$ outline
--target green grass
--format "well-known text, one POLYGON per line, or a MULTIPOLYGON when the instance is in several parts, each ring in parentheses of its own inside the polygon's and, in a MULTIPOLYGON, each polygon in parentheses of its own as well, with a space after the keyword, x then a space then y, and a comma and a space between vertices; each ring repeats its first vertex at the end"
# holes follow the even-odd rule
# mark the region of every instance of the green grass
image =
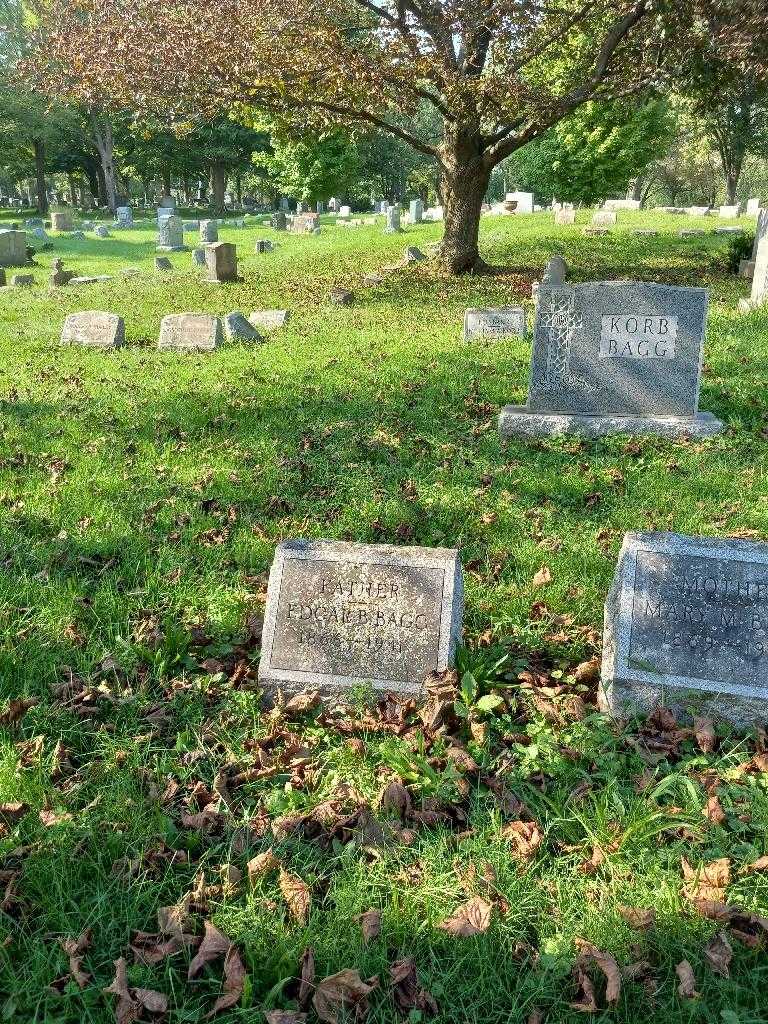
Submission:
POLYGON ((118 956, 128 955, 130 983, 168 993, 171 1024, 202 1020, 220 991, 220 964, 187 983, 185 953, 152 967, 134 966, 127 947, 133 930, 155 931, 156 909, 180 900, 200 870, 215 885, 225 862, 239 865, 268 845, 313 888, 313 906, 305 928, 287 917, 274 877, 211 894, 207 915, 239 945, 249 974, 244 1001, 218 1018, 223 1022, 260 1020, 262 1008, 289 1007, 301 951, 312 945, 320 978, 346 967, 383 979, 370 1004, 374 1022, 398 1019, 386 982, 389 962, 411 954, 445 1021, 513 1024, 540 1006, 550 1023, 582 1020, 570 974, 577 936, 592 941, 624 963, 650 960, 657 994, 627 980, 618 1006, 596 1019, 748 1024, 766 1020, 768 960, 736 942, 729 981, 712 974, 701 950, 718 926, 691 913, 681 892, 681 856, 696 864, 729 855, 735 871, 728 900, 767 913, 768 875, 736 875, 736 868, 768 852, 766 776, 737 770, 753 751, 752 740, 725 736, 716 754, 700 754, 691 739, 652 770, 663 787, 636 792, 643 763, 622 734, 589 707, 582 721, 563 711, 559 725, 517 685, 526 666, 549 674, 566 695, 578 691, 572 668, 599 651, 602 607, 624 531, 652 528, 768 540, 766 469, 768 312, 734 313, 747 284, 727 274, 727 237, 677 238, 694 218, 624 213, 611 236, 589 239, 543 215, 483 220, 483 257, 510 268, 503 276, 450 280, 420 264, 367 288, 361 276, 439 238, 439 224, 385 236, 380 228, 334 229, 304 239, 258 227, 220 232, 238 244, 244 284, 216 288, 201 284, 188 253, 170 255, 175 274, 155 273, 153 222, 103 240, 54 237, 54 249, 38 255, 35 289, 0 291, 0 675, 3 696, 39 699, 17 727, 0 730, 0 801, 26 801, 31 811, 0 833, 0 872, 19 872, 16 904, 0 914, 0 1021, 96 1024, 114 1020, 113 997, 102 996, 118 956), (441 739, 418 752, 418 732, 399 740, 360 726, 364 752, 352 751, 332 722, 311 715, 291 726, 312 749, 308 774, 285 771, 239 788, 222 833, 182 829, 178 806, 159 799, 170 777, 186 792, 200 779, 210 787, 221 765, 250 766, 249 742, 277 728, 260 706, 254 680, 259 646, 247 626, 262 611, 267 573, 277 542, 295 536, 461 547, 466 585, 465 668, 509 695, 508 711, 491 719, 487 742, 469 746, 485 773, 499 773, 542 826, 545 841, 528 864, 516 860, 501 833, 505 817, 485 786, 470 778, 463 795, 445 764, 441 739), (555 251, 567 258, 574 280, 630 278, 709 286, 711 298, 701 405, 728 423, 723 436, 700 442, 621 438, 500 443, 495 426, 500 406, 526 399, 529 347, 524 341, 463 345, 460 338, 464 308, 530 300, 530 285, 555 251), (418 828, 414 843, 376 850, 291 836, 241 839, 246 821, 314 806, 347 782, 370 801, 410 762, 413 799, 439 796, 462 806, 468 824, 418 828), (165 313, 291 308, 291 320, 261 346, 229 345, 211 355, 182 357, 155 351, 160 320, 165 313), (57 347, 63 316, 80 309, 110 310, 125 316, 128 347, 112 354, 57 347), (475 893, 495 900, 493 926, 479 937, 456 940, 434 926, 475 893), (58 938, 94 929, 84 966, 94 980, 57 996, 48 986, 68 969, 58 938), (162 841, 189 854, 190 863, 161 864, 127 878, 111 871, 118 858, 135 858, 162 841), (49 291, 45 283, 54 257, 83 273, 116 273, 111 283, 49 291), (713 826, 704 819, 703 771, 716 778, 727 821, 713 826), (646 933, 631 930, 617 906, 656 907, 658 923, 646 933), (383 911, 382 936, 364 947, 355 917, 372 906, 383 911), (702 997, 692 1002, 678 997, 675 964, 689 959, 702 997), (53 691, 71 677, 91 688, 85 705, 53 691), (358 301, 348 310, 327 302, 332 285, 352 286, 358 301), (594 875, 578 870, 596 842, 610 851, 594 875), (46 829, 37 814, 46 804, 73 817, 46 829), (56 741, 66 746, 73 770, 54 774, 56 741), (255 238, 274 237, 276 252, 255 256, 255 238), (531 579, 546 563, 552 583, 534 590, 531 579), (252 669, 242 682, 228 683, 239 659, 252 669), (40 752, 23 754, 16 744, 42 737, 40 752), (491 886, 474 872, 488 862, 496 876, 491 886), (634 226, 659 228, 659 237, 634 237, 634 226), (124 266, 138 266, 142 276, 120 278, 124 266), (580 783, 592 783, 582 801, 572 795, 580 783))

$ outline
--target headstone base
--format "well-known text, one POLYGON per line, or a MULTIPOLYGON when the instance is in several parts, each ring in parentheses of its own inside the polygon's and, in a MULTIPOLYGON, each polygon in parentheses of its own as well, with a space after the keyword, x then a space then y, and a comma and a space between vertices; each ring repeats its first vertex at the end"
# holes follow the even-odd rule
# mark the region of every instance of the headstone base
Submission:
POLYGON ((577 415, 565 413, 549 413, 532 411, 525 406, 508 405, 502 409, 499 419, 499 431, 502 437, 551 437, 569 434, 592 438, 616 434, 653 435, 674 438, 685 436, 701 438, 713 436, 724 430, 724 424, 711 413, 699 412, 694 418, 614 415, 577 415))

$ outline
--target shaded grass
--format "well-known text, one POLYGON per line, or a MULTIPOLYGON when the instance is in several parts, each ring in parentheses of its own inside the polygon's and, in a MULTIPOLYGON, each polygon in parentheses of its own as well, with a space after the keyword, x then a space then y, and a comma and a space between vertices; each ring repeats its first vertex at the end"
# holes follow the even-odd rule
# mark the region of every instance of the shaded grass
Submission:
MULTIPOLYGON (((243 757, 245 740, 269 732, 253 692, 230 691, 200 666, 210 657, 226 663, 261 603, 275 543, 293 535, 461 547, 467 586, 466 640, 472 665, 488 644, 517 671, 535 657, 562 675, 597 650, 603 602, 624 531, 651 528, 768 539, 764 443, 768 316, 733 312, 747 284, 725 275, 727 237, 679 240, 674 233, 691 218, 626 214, 612 235, 589 240, 542 215, 484 220, 482 255, 512 269, 498 276, 448 281, 424 265, 387 277, 382 287, 363 288, 361 274, 398 260, 406 243, 424 247, 439 238, 439 225, 425 225, 392 237, 375 228, 327 228, 318 238, 297 238, 260 227, 220 232, 238 244, 244 284, 216 289, 201 284, 188 254, 171 254, 172 276, 153 271, 154 227, 150 223, 101 241, 54 237, 54 250, 38 255, 35 290, 0 292, 0 674, 4 696, 30 695, 42 700, 0 744, 0 800, 26 800, 32 810, 0 840, 6 852, 28 843, 19 888, 25 913, 0 918, 10 942, 0 948, 0 985, 8 1021, 109 1021, 114 1013, 100 992, 135 928, 153 930, 156 909, 179 899, 201 866, 210 880, 229 859, 243 867, 248 854, 232 848, 237 827, 263 805, 273 814, 315 804, 345 780, 373 799, 407 745, 367 734, 362 758, 321 725, 306 725, 320 767, 306 792, 283 779, 255 784, 242 793, 229 830, 213 840, 183 830, 158 798, 169 776, 211 784, 219 766, 243 757), (555 251, 565 255, 575 280, 629 277, 712 288, 701 406, 727 421, 726 435, 698 443, 646 439, 558 440, 501 444, 494 427, 500 405, 525 400, 529 347, 522 341, 466 346, 459 342, 464 307, 529 301, 530 283, 555 251), (160 318, 168 312, 290 307, 289 324, 260 346, 231 345, 207 357, 155 352, 160 318), (107 309, 125 316, 128 348, 111 354, 56 347, 63 316, 80 308, 107 309), (95 928, 87 965, 95 984, 57 996, 47 988, 67 967, 56 937, 95 928), (161 838, 196 862, 127 880, 111 872, 117 858, 137 855, 161 838), (77 290, 41 287, 55 255, 84 273, 111 273, 134 264, 143 274, 77 290), (94 717, 82 720, 49 694, 71 672, 103 687, 94 717), (55 740, 68 747, 77 775, 63 786, 51 779, 55 740), (43 758, 20 770, 15 742, 44 735, 43 758), (344 310, 326 301, 335 283, 355 288, 356 306, 344 310), (45 830, 36 814, 48 802, 74 819, 45 830), (258 258, 252 252, 256 237, 273 237, 278 250, 258 258), (546 562, 554 582, 536 591, 531 578, 546 562), (160 701, 167 717, 157 729, 145 717, 160 701), (658 238, 634 237, 634 225, 659 228, 658 238)), ((353 966, 368 978, 398 956, 415 955, 422 983, 439 999, 441 1021, 520 1021, 538 1004, 553 1022, 583 1019, 569 1007, 575 936, 586 937, 625 962, 650 958, 659 977, 655 1011, 641 986, 627 983, 613 1019, 746 1022, 764 1020, 765 954, 737 947, 730 982, 710 974, 700 952, 715 926, 686 912, 680 893, 680 857, 701 863, 723 854, 744 865, 764 853, 768 809, 763 778, 733 772, 746 755, 738 737, 707 758, 688 746, 681 762, 658 767, 670 788, 655 798, 634 791, 642 765, 599 716, 557 728, 527 708, 528 743, 509 746, 501 737, 521 724, 501 719, 487 746, 472 749, 487 771, 507 765, 510 780, 545 829, 545 844, 528 867, 513 859, 486 790, 475 787, 467 802, 472 835, 460 842, 445 828, 420 830, 415 845, 385 850, 374 860, 350 844, 325 851, 292 837, 276 848, 317 894, 306 929, 287 920, 273 878, 212 902, 214 920, 243 948, 250 978, 242 1007, 221 1015, 221 1021, 259 1020, 259 1008, 286 1005, 301 950, 313 944, 321 974, 353 966), (458 942, 434 927, 480 885, 470 872, 487 861, 506 909, 486 935, 458 942), (697 772, 717 772, 726 826, 707 826, 697 772), (618 915, 618 904, 657 907, 657 927, 638 935, 618 915), (354 917, 373 905, 383 912, 382 940, 363 947, 354 917), (695 1003, 678 999, 674 966, 689 958, 702 996, 695 1003), (607 845, 623 840, 594 877, 577 869, 594 842, 607 845), (578 784, 592 781, 593 790, 581 806, 570 798, 578 784), (682 816, 694 838, 672 835, 682 816)), ((217 971, 187 984, 183 961, 131 969, 131 984, 163 989, 171 996, 173 1022, 200 1021, 220 989, 217 971)), ((728 898, 766 912, 768 881, 746 875, 736 880, 728 898)), ((373 1000, 374 1020, 397 1019, 388 995, 373 1000)), ((253 665, 259 648, 245 644, 253 665)))

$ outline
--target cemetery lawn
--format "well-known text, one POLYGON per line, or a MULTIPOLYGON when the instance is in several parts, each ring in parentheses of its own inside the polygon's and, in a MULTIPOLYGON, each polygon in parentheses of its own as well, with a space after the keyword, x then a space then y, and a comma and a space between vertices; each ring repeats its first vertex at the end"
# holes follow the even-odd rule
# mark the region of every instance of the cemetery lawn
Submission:
POLYGON ((767 540, 768 313, 734 314, 749 286, 728 273, 728 237, 677 238, 680 227, 717 227, 717 220, 625 213, 610 236, 588 239, 542 215, 484 219, 481 252, 505 275, 450 281, 421 263, 365 287, 361 277, 439 239, 440 225, 422 225, 388 237, 378 227, 326 228, 319 237, 295 237, 257 227, 220 232, 238 245, 243 285, 202 285, 187 253, 169 254, 176 273, 155 272, 153 222, 102 240, 53 236, 54 250, 37 255, 36 288, 0 291, 0 1021, 69 1024, 158 1019, 143 988, 167 995, 171 1024, 202 1021, 223 993, 221 956, 187 980, 192 948, 162 956, 175 926, 162 914, 166 937, 144 939, 146 964, 129 949, 136 931, 158 933, 158 909, 178 904, 177 929, 200 936, 208 919, 235 944, 246 970, 244 983, 228 957, 233 1005, 217 1014, 221 1022, 263 1021, 262 1010, 296 1010, 301 953, 313 947, 317 982, 346 968, 382 982, 369 996, 369 1021, 426 1020, 431 1005, 416 987, 395 1003, 388 967, 410 956, 443 1021, 516 1024, 540 1010, 549 1023, 583 1020, 590 997, 571 971, 582 949, 600 1020, 755 1024, 768 1019, 766 925, 749 915, 768 914, 768 773, 764 736, 694 735, 669 723, 621 729, 600 716, 593 705, 604 601, 625 531, 653 529, 767 540), (376 712, 262 711, 255 681, 267 574, 277 542, 293 536, 461 548, 466 584, 465 648, 458 659, 463 691, 443 736, 424 729, 414 711, 388 705, 376 712), (701 406, 727 422, 723 436, 700 442, 623 438, 500 443, 495 422, 501 405, 526 401, 529 342, 460 343, 464 308, 529 302, 530 286, 555 251, 566 257, 574 280, 633 278, 712 289, 701 406), (291 320, 259 346, 231 344, 208 356, 156 352, 160 319, 166 313, 290 308, 291 320), (110 310, 125 317, 127 348, 109 353, 57 347, 64 316, 80 309, 110 310), (109 283, 49 291, 45 283, 54 257, 82 273, 115 273, 109 283), (476 934, 460 937, 439 926, 474 897, 476 934), (696 895, 743 908, 745 916, 725 926, 696 895), (120 957, 127 958, 129 995, 104 994, 120 957), (248 879, 247 862, 270 847, 282 864, 248 879), (706 946, 722 929, 734 949, 729 968, 706 946), (358 915, 380 910, 381 934, 364 943, 358 915), (353 288, 356 305, 343 309, 326 301, 334 285, 353 288), (698 996, 688 998, 675 967, 689 962, 698 996), (402 823, 403 791, 383 788, 399 779, 407 788, 412 811, 402 823), (274 238, 276 252, 255 256, 255 238, 274 238), (62 943, 87 933, 71 964, 62 943), (659 237, 633 236, 633 227, 658 228, 659 237), (452 737, 470 756, 448 754, 452 737))

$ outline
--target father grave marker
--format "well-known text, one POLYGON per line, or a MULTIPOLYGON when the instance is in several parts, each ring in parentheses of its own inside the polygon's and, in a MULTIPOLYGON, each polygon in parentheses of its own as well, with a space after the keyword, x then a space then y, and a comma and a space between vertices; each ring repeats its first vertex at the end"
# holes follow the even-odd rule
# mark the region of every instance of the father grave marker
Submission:
POLYGON ((741 729, 768 721, 768 545, 741 540, 716 539, 650 532, 626 534, 614 580, 606 602, 601 704, 614 715, 648 714, 663 705, 679 716, 692 715, 725 719, 741 729))
POLYGON ((470 308, 465 311, 463 340, 468 341, 475 339, 498 340, 509 337, 525 337, 526 331, 526 315, 523 307, 505 306, 496 308, 470 308))
POLYGON ((61 345, 76 345, 90 348, 105 349, 113 349, 122 347, 125 341, 125 328, 123 318, 113 313, 97 311, 87 311, 67 315, 62 330, 61 345))
POLYGON ((166 316, 161 321, 158 349, 175 351, 187 353, 212 351, 222 344, 222 326, 219 318, 208 314, 186 313, 166 316))
POLYGON ((326 541, 293 540, 279 544, 270 574, 259 675, 262 684, 296 690, 313 687, 332 692, 369 683, 376 689, 418 694, 428 673, 443 670, 451 664, 460 635, 463 609, 463 582, 458 552, 454 549, 387 546, 326 541))

